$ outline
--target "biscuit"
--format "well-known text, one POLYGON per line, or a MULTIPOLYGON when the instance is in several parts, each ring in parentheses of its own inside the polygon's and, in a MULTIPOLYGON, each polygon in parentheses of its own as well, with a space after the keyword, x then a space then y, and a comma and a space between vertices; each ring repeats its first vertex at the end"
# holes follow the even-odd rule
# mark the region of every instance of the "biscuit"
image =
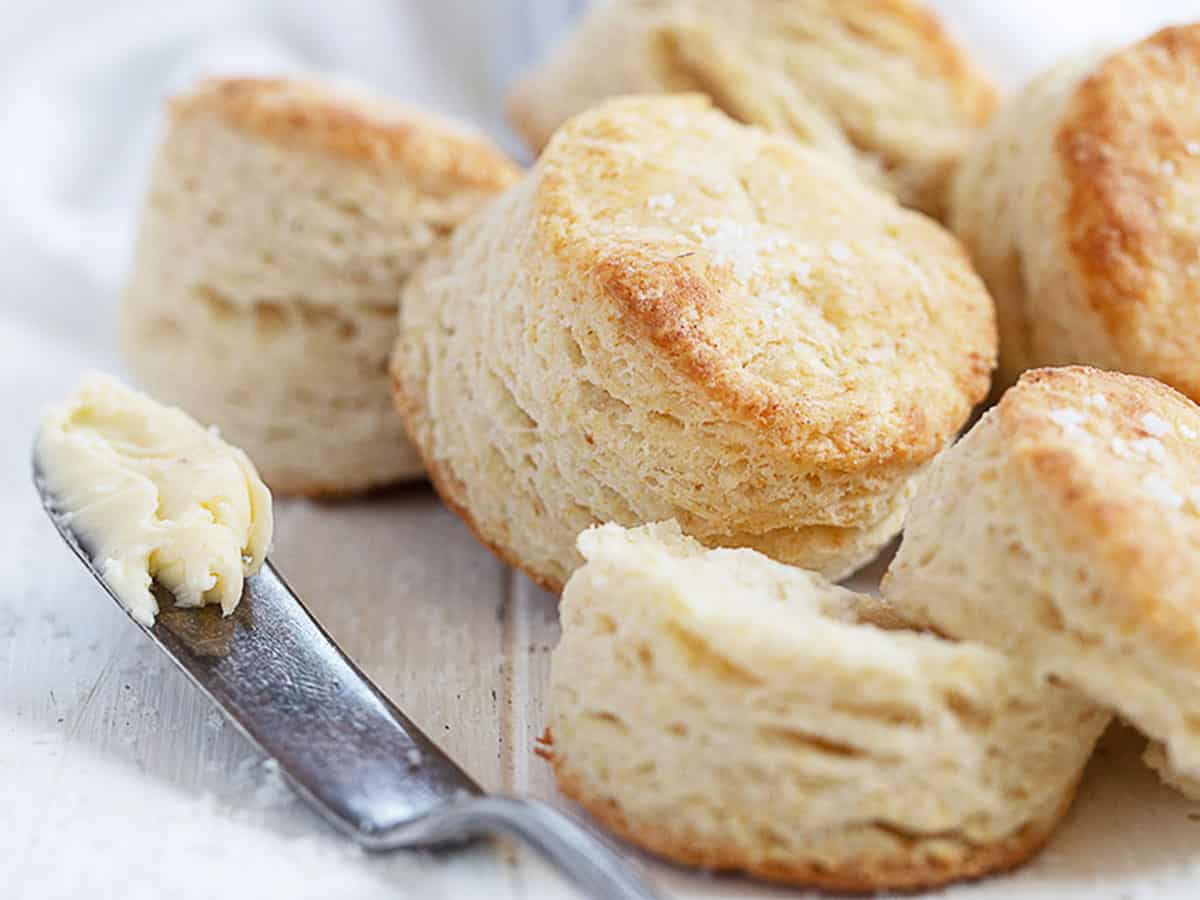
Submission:
POLYGON ((555 591, 579 562, 574 537, 589 525, 613 521, 629 526, 671 517, 705 545, 747 546, 839 578, 864 564, 897 532, 921 471, 955 434, 987 389, 996 350, 992 304, 956 241, 938 225, 861 182, 837 163, 786 138, 738 125, 696 94, 610 100, 565 125, 524 180, 463 225, 426 261, 406 286, 394 370, 398 405, 441 495, 494 551, 555 591))
POLYGON ((421 464, 392 409, 386 368, 395 335, 399 287, 432 243, 519 175, 518 169, 485 139, 402 106, 309 82, 237 79, 210 81, 170 103, 167 130, 153 170, 122 314, 122 343, 130 368, 157 396, 218 427, 255 459, 268 483, 279 493, 343 494, 421 475, 421 464))
POLYGON ((611 524, 584 533, 578 542, 587 561, 567 583, 561 606, 563 633, 551 661, 550 711, 551 759, 560 788, 607 826, 632 842, 677 862, 843 892, 930 887, 1011 867, 1035 853, 1067 809, 1086 760, 1110 716, 1072 691, 1052 685, 990 648, 899 628, 896 616, 877 600, 835 587, 812 573, 776 563, 751 550, 704 550, 670 522, 627 531, 611 524))
POLYGON ((510 117, 531 146, 540 150, 561 123, 605 98, 620 94, 703 91, 733 119, 791 135, 842 159, 867 178, 896 192, 904 203, 941 217, 952 170, 977 129, 988 121, 996 105, 996 93, 926 9, 908 0, 863 0, 853 3, 807 0, 620 0, 595 6, 561 48, 521 82, 510 97, 510 117))
POLYGON ((883 582, 884 595, 913 620, 952 637, 989 644, 1064 682, 1119 714, 1149 737, 1164 744, 1171 768, 1182 777, 1200 777, 1200 482, 1200 407, 1169 387, 1143 377, 1073 367, 1029 371, 976 426, 938 461, 924 480, 906 524, 902 544, 883 582))
POLYGON ((1028 367, 1077 364, 1153 376, 1200 400, 1200 217, 1196 201, 1200 177, 1200 25, 1169 28, 1117 53, 1067 60, 1038 79, 1002 110, 962 163, 953 190, 951 225, 967 246, 997 302, 1001 338, 1000 384, 1008 386, 1028 367))

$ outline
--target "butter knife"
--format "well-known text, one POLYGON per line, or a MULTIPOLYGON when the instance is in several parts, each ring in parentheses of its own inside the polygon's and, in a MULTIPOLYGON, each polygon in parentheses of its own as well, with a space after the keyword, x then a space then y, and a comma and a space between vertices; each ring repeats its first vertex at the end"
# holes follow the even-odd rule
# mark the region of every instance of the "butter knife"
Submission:
MULTIPOLYGON (((636 864, 596 830, 575 817, 534 799, 488 794, 408 719, 339 649, 268 560, 259 573, 246 579, 242 600, 233 614, 225 619, 215 608, 177 609, 166 590, 155 587, 161 613, 152 627, 134 621, 254 745, 276 762, 289 784, 309 806, 358 844, 371 851, 451 845, 481 836, 504 834, 518 838, 543 855, 586 895, 607 900, 657 900, 658 896, 638 872, 636 864)), ((120 604, 46 486, 35 457, 33 479, 43 505, 61 537, 111 597, 120 604)))

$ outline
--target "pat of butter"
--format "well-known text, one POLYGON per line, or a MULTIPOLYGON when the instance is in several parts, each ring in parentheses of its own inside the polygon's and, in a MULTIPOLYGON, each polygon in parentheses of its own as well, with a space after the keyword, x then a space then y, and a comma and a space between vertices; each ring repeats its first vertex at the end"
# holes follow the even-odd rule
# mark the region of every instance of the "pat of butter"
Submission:
POLYGON ((266 556, 273 529, 271 495, 247 456, 176 408, 166 407, 104 375, 89 375, 69 401, 44 413, 35 449, 45 484, 111 588, 137 621, 151 625, 159 609, 150 588, 153 579, 171 591, 180 607, 217 603, 228 616, 240 601, 244 578, 258 571, 266 556))

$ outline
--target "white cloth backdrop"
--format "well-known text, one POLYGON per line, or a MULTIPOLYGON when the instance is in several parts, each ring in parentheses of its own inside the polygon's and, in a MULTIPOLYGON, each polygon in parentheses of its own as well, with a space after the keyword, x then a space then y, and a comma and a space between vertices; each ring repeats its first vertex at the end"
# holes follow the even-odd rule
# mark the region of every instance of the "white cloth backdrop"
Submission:
MULTIPOLYGON (((272 871, 270 884, 256 882, 239 825, 202 820, 130 773, 106 773, 107 797, 128 793, 118 815, 92 794, 98 763, 78 754, 65 764, 73 738, 48 710, 23 694, 38 676, 14 670, 12 659, 37 659, 28 652, 5 659, 3 649, 56 638, 50 611, 67 589, 78 592, 87 579, 74 569, 36 509, 27 476, 29 443, 39 405, 62 394, 86 366, 119 368, 114 351, 114 307, 129 252, 138 201, 164 95, 206 72, 256 73, 318 69, 360 79, 393 94, 472 119, 514 147, 500 113, 507 84, 583 4, 567 0, 126 0, 4 0, 0 5, 0 424, 0 531, 6 538, 0 553, 0 896, 156 896, 153 879, 130 878, 124 849, 137 851, 142 865, 175 865, 187 856, 124 836, 120 829, 135 821, 173 822, 172 839, 204 853, 204 878, 189 886, 175 881, 172 896, 379 896, 396 896, 393 888, 321 863, 318 854, 291 854, 295 864, 272 871), (79 796, 78 805, 49 824, 40 800, 47 778, 60 785, 59 795, 79 796), (52 823, 57 847, 30 837, 52 823), (138 817, 153 806, 155 818, 138 817)), ((1200 16, 1200 0, 941 0, 936 6, 999 81, 1011 88, 1054 57, 1102 41, 1129 40, 1166 21, 1200 16)), ((268 844, 259 844, 251 856, 269 853, 268 844)), ((96 640, 117 640, 112 630, 96 640)))
MULTIPOLYGON (((51 325, 109 346, 112 298, 128 255, 136 202, 154 138, 162 96, 205 73, 325 70, 360 79, 396 95, 471 118, 507 140, 501 101, 510 78, 585 4, 580 0, 259 0, 121 0, 100 4, 82 0, 47 0, 16 13, 9 9, 0 30, 0 189, 4 258, 0 264, 6 312, 41 330, 51 325)), ((1003 84, 1012 87, 1049 59, 1095 42, 1128 38, 1164 21, 1200 14, 1200 0, 943 0, 935 4, 1003 84)))

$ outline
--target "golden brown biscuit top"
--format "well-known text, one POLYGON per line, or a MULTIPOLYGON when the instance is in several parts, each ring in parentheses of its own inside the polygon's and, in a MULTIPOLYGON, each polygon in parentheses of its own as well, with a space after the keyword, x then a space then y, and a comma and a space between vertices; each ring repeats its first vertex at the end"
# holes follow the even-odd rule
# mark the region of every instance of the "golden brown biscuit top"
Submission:
POLYGON ((1153 379, 1081 367, 1031 370, 1003 397, 995 412, 1020 474, 1036 501, 1085 555, 1107 570, 1106 582, 1117 585, 1129 627, 1165 623, 1168 634, 1200 636, 1200 470, 1200 407, 1178 392, 1153 379))
POLYGON ((1059 157, 1070 192, 1063 222, 1065 239, 1090 304, 1101 315, 1112 337, 1137 359, 1153 359, 1150 370, 1194 396, 1200 396, 1200 368, 1196 362, 1200 337, 1200 166, 1200 25, 1168 28, 1107 58, 1075 89, 1056 138, 1059 157))
POLYGON ((282 79, 229 78, 205 80, 191 92, 171 99, 170 112, 176 122, 202 116, 215 116, 230 126, 282 144, 296 145, 341 158, 382 168, 399 167, 406 176, 420 180, 427 189, 452 191, 472 187, 499 189, 518 179, 521 169, 487 138, 460 124, 384 99, 302 80, 282 79))
POLYGON ((594 283, 631 326, 715 400, 822 465, 847 468, 926 459, 947 443, 986 391, 997 348, 991 302, 957 242, 939 226, 858 180, 838 163, 787 139, 737 124, 695 94, 613 99, 570 121, 552 140, 534 171, 539 232, 551 251, 594 283))

